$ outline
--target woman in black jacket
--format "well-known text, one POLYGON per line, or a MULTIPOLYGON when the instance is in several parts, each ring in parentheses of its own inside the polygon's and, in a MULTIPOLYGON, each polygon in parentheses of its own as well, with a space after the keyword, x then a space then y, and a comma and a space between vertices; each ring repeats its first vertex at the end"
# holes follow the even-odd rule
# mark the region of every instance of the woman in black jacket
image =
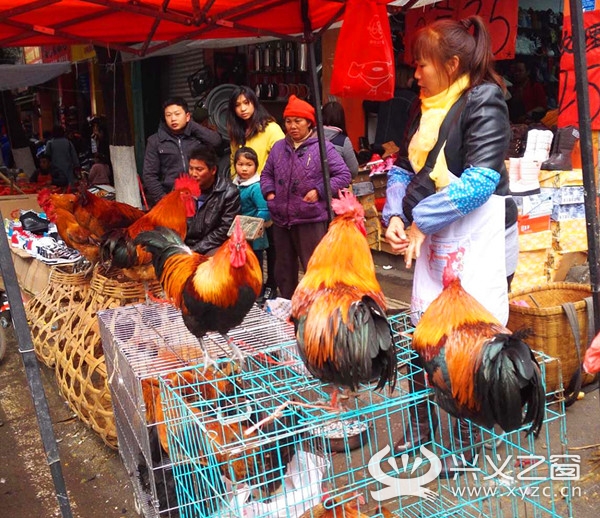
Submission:
MULTIPOLYGON (((439 20, 421 29, 414 38, 412 51, 416 64, 415 77, 421 90, 416 119, 410 124, 406 140, 407 158, 389 172, 386 205, 383 212, 384 220, 388 225, 386 237, 395 252, 404 254, 407 267, 416 262, 411 305, 413 325, 442 290, 442 272, 451 257, 455 258, 463 287, 504 325, 508 319, 508 282, 515 270, 518 251, 516 206, 508 191, 508 176, 504 163, 504 156, 510 140, 510 125, 504 95, 504 82, 494 70, 490 36, 482 19, 474 15, 461 21, 439 20)), ((426 404, 418 404, 411 412, 411 430, 395 446, 396 453, 401 454, 417 446, 431 435, 426 404)), ((421 371, 413 376, 415 390, 424 388, 424 375, 421 371)), ((478 440, 461 427, 461 436, 466 446, 478 440)))

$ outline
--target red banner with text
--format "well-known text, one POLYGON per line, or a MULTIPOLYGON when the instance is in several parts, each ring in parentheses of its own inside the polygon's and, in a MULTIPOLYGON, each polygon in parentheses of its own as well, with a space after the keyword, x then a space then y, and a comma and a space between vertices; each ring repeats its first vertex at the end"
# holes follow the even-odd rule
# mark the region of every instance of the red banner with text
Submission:
POLYGON ((405 22, 406 27, 405 44, 406 49, 405 62, 411 64, 410 47, 416 30, 438 19, 449 18, 459 20, 472 15, 478 15, 482 17, 488 26, 491 36, 494 55, 497 60, 508 59, 513 59, 515 54, 518 14, 518 0, 444 0, 425 7, 407 11, 405 22))
MULTIPOLYGON (((575 66, 571 20, 571 16, 565 16, 563 23, 562 50, 560 65, 559 94, 558 101, 559 109, 558 126, 563 127, 570 125, 579 126, 579 119, 575 86, 576 86, 575 66)), ((589 87, 589 99, 591 126, 593 130, 600 130, 600 40, 598 36, 600 32, 600 11, 596 10, 583 13, 583 21, 585 36, 585 49, 589 87)))

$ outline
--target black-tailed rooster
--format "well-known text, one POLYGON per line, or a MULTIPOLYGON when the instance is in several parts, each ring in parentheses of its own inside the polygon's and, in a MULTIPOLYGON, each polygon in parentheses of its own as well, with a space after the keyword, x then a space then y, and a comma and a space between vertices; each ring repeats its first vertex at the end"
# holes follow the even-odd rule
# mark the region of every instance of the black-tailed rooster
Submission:
POLYGON ((391 391, 395 385, 397 372, 396 349, 386 314, 386 299, 376 278, 372 255, 366 239, 363 208, 354 195, 348 192, 340 192, 340 198, 332 200, 332 206, 337 216, 330 225, 327 233, 313 252, 305 273, 292 297, 292 318, 295 328, 299 353, 309 371, 321 381, 336 383, 356 391, 359 384, 370 382, 378 378, 377 390, 389 383, 391 391))
POLYGON ((515 430, 525 424, 532 423, 528 433, 538 434, 544 418, 545 392, 538 363, 528 345, 523 340, 525 333, 513 333, 505 327, 473 297, 464 290, 449 260, 443 272, 443 291, 429 306, 416 326, 412 344, 421 359, 440 406, 455 417, 468 418, 480 425, 491 429, 496 423, 507 432, 515 430), (528 409, 523 417, 523 409, 526 404, 528 409))
POLYGON ((240 324, 256 300, 262 288, 262 271, 257 259, 245 237, 238 219, 236 219, 233 234, 211 257, 204 256, 189 249, 178 234, 171 229, 160 227, 155 230, 141 233, 135 240, 136 245, 144 246, 152 255, 152 260, 156 273, 168 299, 177 307, 181 309, 184 322, 191 333, 198 337, 204 349, 206 366, 212 361, 202 341, 202 337, 209 331, 217 331, 226 338, 236 357, 241 360, 244 356, 226 333, 232 328, 240 324))

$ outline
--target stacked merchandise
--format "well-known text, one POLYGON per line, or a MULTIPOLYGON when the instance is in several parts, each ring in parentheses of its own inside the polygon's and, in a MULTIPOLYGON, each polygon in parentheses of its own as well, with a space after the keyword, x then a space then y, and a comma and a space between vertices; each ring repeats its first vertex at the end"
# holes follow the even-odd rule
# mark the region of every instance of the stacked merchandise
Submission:
POLYGON ((375 198, 373 182, 363 179, 369 175, 365 175, 359 174, 352 185, 353 192, 363 207, 365 212, 365 226, 367 234, 367 239, 370 249, 379 250, 380 237, 381 231, 381 224, 379 218, 379 214, 375 204, 375 198))
POLYGON ((513 291, 553 282, 563 281, 570 267, 584 263, 586 259, 587 243, 583 182, 581 169, 572 169, 571 153, 579 135, 574 127, 556 129, 548 159, 543 160, 535 155, 538 146, 531 145, 534 137, 539 141, 540 130, 529 130, 528 135, 528 144, 523 158, 510 158, 509 171, 512 191, 519 210, 519 262, 512 287, 513 291), (523 174, 523 161, 528 155, 528 151, 532 152, 533 161, 538 161, 541 169, 535 182, 523 174), (515 164, 517 160, 521 162, 521 171, 515 175, 515 164), (527 189, 519 189, 526 184, 527 189))

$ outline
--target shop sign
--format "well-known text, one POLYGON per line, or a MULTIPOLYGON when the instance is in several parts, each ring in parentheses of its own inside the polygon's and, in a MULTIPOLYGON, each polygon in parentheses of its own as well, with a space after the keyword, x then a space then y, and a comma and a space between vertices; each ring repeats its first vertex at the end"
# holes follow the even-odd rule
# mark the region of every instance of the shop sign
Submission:
POLYGON ((24 56, 24 60, 26 64, 42 63, 42 57, 41 48, 38 46, 31 46, 29 47, 23 47, 24 56))
POLYGON ((86 45, 75 45, 71 46, 71 59, 73 62, 77 62, 95 58, 96 54, 93 45, 88 44, 86 45))
MULTIPOLYGON (((411 40, 416 30, 438 19, 447 18, 460 20, 472 15, 480 15, 486 23, 491 35, 493 50, 496 60, 513 59, 515 54, 518 14, 518 0, 482 0, 475 2, 471 0, 444 0, 418 9, 411 9, 407 11, 405 19, 406 33, 405 47, 409 49, 411 40)), ((405 62, 410 63, 413 59, 407 56, 405 62)))
POLYGON ((71 62, 70 45, 54 45, 52 46, 42 46, 42 57, 43 63, 71 62))
MULTIPOLYGON (((559 92, 558 96, 559 104, 559 112, 558 123, 559 127, 565 127, 571 125, 579 127, 579 118, 577 105, 575 64, 571 17, 565 13, 563 25, 562 53, 560 63, 559 92)), ((597 36, 600 32, 600 11, 595 10, 583 13, 583 22, 585 37, 585 54, 587 66, 589 89, 589 110, 592 130, 600 130, 600 40, 597 36)))
POLYGON ((595 7, 596 1, 594 0, 582 0, 582 7, 584 12, 587 11, 592 11, 596 9, 596 5, 595 7))

